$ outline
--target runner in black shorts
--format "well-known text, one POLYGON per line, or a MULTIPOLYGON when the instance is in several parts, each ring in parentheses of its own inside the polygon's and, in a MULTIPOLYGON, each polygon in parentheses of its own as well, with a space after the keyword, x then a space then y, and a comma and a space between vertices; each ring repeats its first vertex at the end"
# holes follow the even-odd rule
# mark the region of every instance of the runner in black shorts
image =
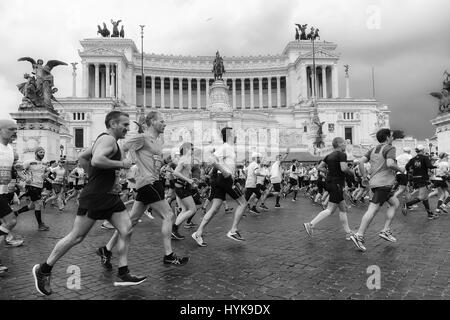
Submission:
POLYGON ((347 161, 347 155, 345 152, 346 147, 345 140, 342 138, 338 137, 333 139, 332 146, 333 144, 334 151, 323 159, 318 168, 319 171, 327 171, 327 189, 330 195, 329 198, 328 207, 317 215, 310 223, 304 223, 304 228, 309 236, 313 236, 313 229, 319 222, 328 217, 339 207, 339 217, 346 234, 346 239, 349 240, 351 235, 351 231, 348 224, 347 215, 347 207, 345 203, 343 193, 345 185, 345 173, 353 175, 353 171, 348 168, 347 161))
MULTIPOLYGON (((162 262, 166 265, 171 265, 180 266, 184 265, 189 261, 189 257, 178 257, 172 250, 171 238, 174 215, 165 197, 164 190, 164 184, 161 179, 160 174, 163 163, 163 147, 162 142, 159 138, 164 132, 166 126, 162 113, 155 111, 150 111, 146 117, 146 128, 144 133, 136 135, 125 143, 123 147, 124 151, 133 153, 138 169, 136 186, 137 190, 137 195, 130 214, 132 226, 136 225, 149 206, 154 214, 163 219, 162 228, 163 242, 165 254, 162 262)), ((101 263, 107 269, 113 268, 110 261, 112 256, 111 252, 116 244, 119 235, 117 230, 105 247, 102 247, 97 250, 97 254, 101 257, 101 263)))
POLYGON ((115 286, 127 286, 140 284, 145 281, 147 277, 137 277, 130 274, 127 258, 132 228, 130 218, 125 206, 118 195, 117 170, 124 168, 130 168, 132 164, 130 160, 124 160, 116 140, 124 138, 129 129, 129 115, 120 111, 112 111, 106 115, 105 121, 107 132, 99 136, 94 145, 80 155, 79 160, 85 168, 89 169, 89 181, 82 193, 79 200, 80 203, 72 230, 68 235, 58 242, 46 262, 34 266, 32 270, 37 291, 43 295, 50 295, 52 291, 50 285, 51 271, 56 262, 61 258, 74 246, 82 242, 96 221, 107 219, 114 225, 119 234, 118 248, 119 258, 118 281, 115 282, 115 286))
POLYGON ((235 142, 235 138, 233 129, 229 127, 225 127, 221 131, 223 141, 223 145, 218 148, 211 159, 212 164, 219 170, 213 191, 213 203, 210 209, 203 218, 203 219, 197 231, 192 234, 192 236, 199 246, 206 246, 206 244, 203 240, 202 235, 204 229, 218 210, 225 199, 227 194, 239 204, 235 211, 233 224, 227 235, 230 239, 237 241, 243 241, 245 240, 241 235, 238 229, 238 226, 246 207, 246 202, 242 192, 239 187, 234 184, 233 178, 235 173, 236 163, 236 155, 233 147, 235 142))

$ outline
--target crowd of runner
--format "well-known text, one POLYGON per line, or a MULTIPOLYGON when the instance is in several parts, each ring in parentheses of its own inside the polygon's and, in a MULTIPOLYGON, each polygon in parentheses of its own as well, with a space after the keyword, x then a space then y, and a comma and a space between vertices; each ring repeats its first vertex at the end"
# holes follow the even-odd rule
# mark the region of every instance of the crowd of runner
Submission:
MULTIPOLYGON (((203 239, 204 230, 223 205, 226 213, 234 213, 234 219, 226 236, 234 241, 245 242, 245 236, 238 227, 243 215, 260 215, 268 211, 282 209, 282 201, 297 202, 300 195, 323 209, 312 221, 302 223, 308 236, 313 236, 316 225, 337 210, 347 240, 352 241, 360 251, 366 251, 364 236, 375 214, 387 203, 385 226, 378 234, 383 240, 397 242, 391 230, 391 224, 398 207, 405 216, 421 202, 430 221, 436 219, 442 214, 447 214, 449 170, 448 155, 444 153, 435 156, 426 154, 424 146, 416 145, 414 158, 410 148, 405 147, 402 154, 396 155, 391 129, 381 129, 377 134, 378 145, 372 148, 361 158, 349 162, 345 153, 346 143, 342 138, 334 138, 333 144, 334 151, 318 163, 305 164, 295 160, 286 162, 289 152, 277 155, 274 161, 269 161, 265 155, 254 152, 250 161, 238 166, 236 159, 234 130, 228 127, 221 130, 223 144, 212 151, 203 163, 194 157, 196 146, 190 143, 184 143, 175 157, 163 157, 163 143, 160 137, 166 126, 163 115, 157 111, 147 114, 145 129, 130 139, 120 148, 117 141, 124 138, 129 130, 129 116, 119 111, 112 111, 105 118, 106 131, 96 141, 93 146, 81 154, 74 168, 70 169, 63 159, 44 163, 45 151, 41 146, 35 150, 35 159, 21 163, 11 144, 17 136, 17 124, 8 120, 0 120, 0 238, 6 247, 18 247, 24 244, 23 237, 12 232, 20 215, 34 210, 37 230, 44 232, 52 228, 42 221, 42 210, 54 206, 60 214, 71 200, 78 209, 72 231, 58 242, 47 259, 33 267, 33 276, 37 291, 45 296, 51 294, 51 271, 56 262, 74 246, 84 239, 96 221, 103 221, 101 228, 115 230, 111 240, 96 250, 106 270, 112 270, 112 250, 116 247, 119 259, 116 286, 138 285, 147 278, 132 275, 128 267, 128 255, 132 228, 146 216, 151 219, 162 218, 162 242, 164 250, 163 264, 181 266, 189 262, 189 257, 179 257, 172 251, 172 240, 187 241, 183 229, 190 230, 189 236, 200 248, 208 245, 203 239), (350 230, 346 214, 352 206, 367 207, 358 230, 350 230), (429 198, 438 197, 436 208, 431 208, 429 198), (236 208, 230 207, 230 200, 236 200, 236 208), (125 205, 133 205, 129 213, 125 205), (272 196, 275 201, 267 202, 272 196)), ((0 263, 0 275, 7 273, 8 267, 0 263)))

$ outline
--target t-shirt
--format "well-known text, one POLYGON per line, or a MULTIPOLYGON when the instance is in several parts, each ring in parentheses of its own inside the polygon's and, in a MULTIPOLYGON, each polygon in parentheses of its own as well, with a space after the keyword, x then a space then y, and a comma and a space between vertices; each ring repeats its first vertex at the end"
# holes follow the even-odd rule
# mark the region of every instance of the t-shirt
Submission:
POLYGON ((232 176, 234 176, 235 172, 236 164, 236 155, 233 146, 227 143, 224 143, 224 144, 217 148, 217 149, 214 154, 214 156, 218 158, 218 162, 226 168, 231 175, 232 176))
POLYGON ((12 179, 11 172, 12 174, 12 168, 14 161, 14 153, 12 145, 9 144, 5 146, 0 142, 0 194, 8 194, 8 185, 12 179))
MULTIPOLYGON (((185 155, 179 159, 177 167, 178 166, 180 166, 182 168, 180 172, 181 174, 187 178, 191 178, 192 176, 192 157, 189 157, 185 155)), ((175 176, 175 179, 178 180, 183 184, 185 183, 185 180, 182 179, 175 176)))
POLYGON ((270 175, 271 183, 281 183, 282 181, 282 174, 280 166, 281 166, 281 162, 279 161, 275 161, 272 165, 270 171, 270 175))
POLYGON ((294 164, 292 165, 291 166, 289 172, 289 178, 293 179, 298 180, 298 173, 299 173, 301 172, 296 170, 298 170, 298 167, 294 164))
POLYGON ((370 173, 369 171, 370 177, 369 184, 371 188, 392 186, 396 183, 395 171, 391 169, 387 166, 387 159, 396 160, 396 150, 393 146, 385 144, 380 144, 366 153, 365 156, 369 161, 371 166, 370 173))
POLYGON ((315 168, 313 168, 309 171, 310 179, 311 181, 315 181, 318 180, 318 172, 317 168, 313 167, 315 168))
POLYGON ((326 156, 323 160, 326 164, 328 168, 328 172, 327 179, 330 180, 338 180, 342 182, 345 181, 345 174, 341 169, 340 163, 343 162, 347 162, 347 155, 345 152, 337 151, 333 151, 333 152, 326 156))
POLYGON ((257 179, 257 175, 256 174, 259 168, 259 166, 255 161, 251 163, 250 163, 248 167, 247 168, 247 177, 246 181, 245 188, 256 188, 257 179))
POLYGON ((58 184, 62 184, 64 179, 65 173, 65 169, 61 167, 58 166, 54 168, 49 169, 52 170, 50 171, 56 174, 55 178, 54 179, 53 183, 58 184))
POLYGON ((265 180, 267 175, 269 175, 269 171, 268 168, 264 167, 263 166, 260 170, 260 172, 261 176, 257 176, 256 181, 257 185, 258 184, 264 185, 265 180))
POLYGON ((84 185, 84 181, 85 173, 83 168, 77 167, 72 170, 71 174, 77 177, 78 178, 72 178, 74 183, 79 186, 80 185, 84 185))
POLYGON ((436 164, 437 168, 435 174, 436 181, 437 180, 442 180, 442 177, 446 176, 447 173, 448 175, 449 169, 449 163, 445 161, 441 161, 436 164))
POLYGON ((152 184, 160 179, 160 172, 163 165, 163 156, 162 147, 163 143, 160 139, 156 139, 147 134, 138 134, 125 143, 124 147, 135 153, 136 162, 138 169, 136 188, 139 189, 147 185, 152 184))
POLYGON ((421 178, 426 180, 430 179, 429 178, 428 170, 433 168, 431 161, 427 156, 420 154, 418 154, 410 160, 405 167, 407 171, 412 170, 412 174, 414 178, 421 178))
POLYGON ((397 165, 403 170, 405 170, 405 167, 406 165, 412 157, 412 155, 407 153, 404 153, 396 157, 397 165))
POLYGON ((38 188, 43 188, 43 185, 45 173, 47 168, 42 161, 36 160, 32 160, 24 163, 24 170, 26 171, 26 175, 31 179, 31 182, 27 185, 32 186, 38 188))

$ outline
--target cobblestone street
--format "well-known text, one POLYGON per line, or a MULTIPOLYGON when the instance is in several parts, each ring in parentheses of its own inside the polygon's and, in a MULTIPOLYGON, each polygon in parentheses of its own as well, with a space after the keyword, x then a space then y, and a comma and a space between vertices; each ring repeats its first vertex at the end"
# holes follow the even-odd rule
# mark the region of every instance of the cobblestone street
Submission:
MULTIPOLYGON (((450 244, 447 237, 450 227, 450 217, 444 216, 429 222, 421 206, 413 211, 406 217, 398 212, 393 224, 393 234, 399 240, 395 245, 377 237, 384 221, 383 213, 376 216, 366 235, 366 253, 358 252, 353 243, 345 240, 345 235, 341 229, 337 213, 317 227, 313 238, 309 238, 301 225, 317 214, 321 209, 302 197, 293 204, 290 197, 282 202, 282 209, 265 212, 260 216, 246 215, 241 224, 242 235, 248 240, 244 243, 234 242, 225 236, 232 222, 232 214, 219 213, 207 228, 206 241, 209 246, 199 249, 185 228, 180 229, 187 239, 181 241, 173 241, 175 252, 180 255, 188 255, 191 260, 185 267, 165 267, 162 262, 163 254, 159 220, 151 220, 144 216, 143 221, 135 229, 132 240, 129 265, 132 273, 150 276, 146 282, 137 287, 115 288, 113 283, 117 270, 117 253, 114 251, 113 272, 104 271, 95 252, 96 248, 106 243, 112 232, 100 229, 99 222, 82 244, 76 247, 54 267, 52 282, 53 294, 49 297, 41 298, 35 290, 31 270, 34 264, 43 262, 57 241, 70 230, 74 217, 75 208, 73 203, 69 204, 65 213, 59 214, 53 209, 48 209, 42 217, 51 230, 47 232, 38 232, 33 212, 22 214, 14 231, 25 238, 24 247, 14 248, 1 248, 1 261, 10 268, 8 273, 0 277, 0 299, 103 300, 127 300, 131 299, 160 300, 208 300, 213 299, 264 300, 341 299, 450 299, 450 244), (369 277, 367 267, 377 265, 381 270, 381 290, 369 290, 366 284, 369 277), (70 276, 67 271, 70 266, 78 266, 81 271, 81 290, 67 289, 67 282, 70 276)), ((364 208, 351 208, 349 215, 350 226, 355 229, 360 223, 364 208)), ((198 223, 202 215, 198 212, 193 222, 198 223)), ((269 208, 274 208, 273 198, 268 201, 269 208)))

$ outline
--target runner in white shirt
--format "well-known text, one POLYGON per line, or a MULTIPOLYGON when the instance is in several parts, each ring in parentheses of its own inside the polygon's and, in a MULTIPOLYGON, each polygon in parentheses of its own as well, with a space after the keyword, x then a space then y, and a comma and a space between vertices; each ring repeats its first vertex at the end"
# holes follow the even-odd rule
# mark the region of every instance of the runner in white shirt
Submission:
POLYGON ((63 188, 66 172, 65 167, 64 169, 65 161, 63 160, 59 160, 58 162, 58 166, 54 168, 51 168, 50 171, 55 174, 55 178, 52 182, 52 183, 54 194, 53 196, 45 200, 44 207, 49 202, 55 199, 57 200, 58 208, 60 213, 64 210, 65 204, 63 188))
MULTIPOLYGON (((10 232, 16 225, 17 222, 16 215, 10 207, 9 204, 12 199, 8 195, 9 193, 8 186, 12 178, 11 174, 12 172, 14 160, 14 152, 11 144, 17 137, 17 126, 12 120, 0 120, 0 238, 6 238, 10 232)), ((0 260, 0 275, 8 271, 6 266, 2 265, 0 260)), ((6 239, 5 242, 8 246, 8 242, 6 239)))
MULTIPOLYGON (((405 170, 406 165, 412 157, 411 153, 411 149, 408 147, 404 147, 403 150, 405 152, 396 157, 396 161, 398 166, 403 170, 405 170)), ((395 194, 395 197, 399 197, 403 192, 405 192, 407 184, 408 184, 408 177, 406 173, 397 173, 396 177, 399 187, 395 194)))
POLYGON ((245 193, 245 199, 248 203, 249 209, 250 207, 250 212, 257 215, 260 214, 256 207, 257 204, 262 195, 260 190, 257 187, 257 181, 259 177, 263 177, 260 171, 261 169, 260 165, 261 163, 261 154, 257 153, 253 153, 252 156, 253 162, 248 165, 247 170, 247 177, 245 185, 246 190, 245 193))
POLYGON ((224 127, 221 132, 224 144, 218 147, 211 160, 212 164, 219 170, 215 184, 213 199, 213 203, 210 209, 203 218, 198 230, 192 234, 192 238, 196 241, 198 245, 203 247, 207 245, 203 240, 202 235, 204 229, 218 210, 225 199, 227 194, 232 198, 238 202, 238 206, 235 211, 234 216, 234 220, 231 228, 227 235, 230 239, 237 241, 245 241, 238 230, 238 226, 247 204, 241 190, 234 184, 233 177, 235 176, 236 162, 236 154, 234 149, 235 137, 233 129, 229 127, 224 127))
POLYGON ((261 204, 260 204, 259 208, 265 211, 267 211, 270 209, 265 205, 265 201, 270 191, 270 179, 269 162, 266 162, 260 170, 260 175, 257 176, 257 188, 262 195, 260 199, 261 204))
POLYGON ((283 157, 282 155, 276 155, 276 160, 272 165, 270 171, 270 178, 274 192, 273 192, 276 197, 276 201, 275 208, 281 208, 279 201, 280 201, 280 197, 281 187, 282 177, 281 162, 285 161, 289 153, 289 148, 283 157))
POLYGON ((76 196, 77 198, 77 206, 78 204, 78 199, 82 189, 83 189, 85 176, 85 172, 80 163, 78 162, 77 161, 77 166, 73 169, 69 175, 69 178, 73 180, 73 192, 67 197, 66 202, 67 203, 68 201, 76 196))
POLYGON ((448 153, 440 153, 438 162, 434 165, 437 167, 434 174, 430 179, 436 189, 436 190, 429 194, 427 198, 431 198, 432 196, 437 194, 439 197, 436 210, 437 213, 446 214, 449 212, 443 207, 443 203, 449 195, 447 181, 450 172, 448 160, 448 153))

